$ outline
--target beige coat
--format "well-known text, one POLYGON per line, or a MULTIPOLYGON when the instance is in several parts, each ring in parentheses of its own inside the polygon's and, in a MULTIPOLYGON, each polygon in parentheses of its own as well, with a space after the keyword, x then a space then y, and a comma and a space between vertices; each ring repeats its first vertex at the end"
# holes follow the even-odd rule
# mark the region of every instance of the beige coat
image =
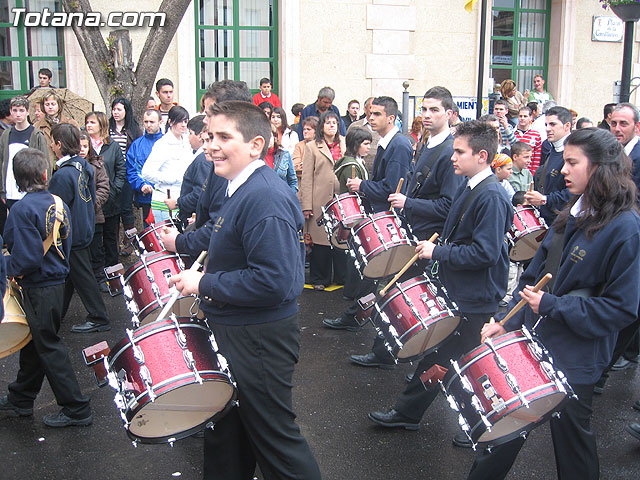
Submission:
MULTIPOLYGON (((314 215, 305 222, 305 232, 311 235, 314 244, 329 245, 328 238, 323 226, 318 226, 316 222, 322 215, 321 207, 325 205, 332 200, 334 194, 339 192, 339 184, 334 172, 334 162, 329 149, 324 141, 319 144, 314 140, 306 144, 303 160, 301 191, 301 206, 303 211, 312 210, 314 215)), ((341 151, 344 155, 345 150, 344 139, 341 138, 341 151)))

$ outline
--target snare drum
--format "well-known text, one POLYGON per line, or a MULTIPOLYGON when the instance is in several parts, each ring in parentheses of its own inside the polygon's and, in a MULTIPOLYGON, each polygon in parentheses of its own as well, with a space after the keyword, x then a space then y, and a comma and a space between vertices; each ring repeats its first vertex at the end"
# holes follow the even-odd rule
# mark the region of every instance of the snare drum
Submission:
MULTIPOLYGON (((177 254, 166 252, 155 252, 150 254, 143 254, 139 262, 129 268, 125 274, 123 291, 127 307, 133 315, 134 326, 155 321, 163 306, 169 299, 175 287, 169 287, 168 283, 170 276, 178 274, 185 269, 182 261, 177 254)), ((191 311, 196 300, 196 296, 179 296, 169 312, 182 317, 187 317, 195 313, 191 311)))
POLYGON ((166 250, 160 238, 160 234, 164 227, 177 228, 177 227, 172 219, 168 219, 156 224, 153 224, 146 228, 138 238, 139 241, 146 252, 162 252, 166 250))
POLYGON ((552 359, 542 344, 524 326, 521 330, 513 331, 489 340, 460 358, 458 362, 452 360, 453 369, 445 380, 445 392, 452 409, 459 413, 459 424, 473 443, 489 447, 503 444, 527 433, 550 418, 553 413, 560 410, 573 392, 563 373, 554 368, 552 359))
POLYGON ((408 362, 416 360, 435 349, 440 345, 458 329, 461 319, 454 302, 449 299, 445 288, 438 282, 424 275, 419 276, 398 284, 376 303, 372 319, 373 324, 384 336, 386 345, 391 354, 400 362, 408 362))
POLYGON ((322 216, 321 220, 327 233, 330 244, 334 247, 341 249, 347 249, 347 242, 351 227, 367 217, 367 215, 372 214, 373 210, 368 199, 356 192, 352 192, 334 196, 334 199, 322 208, 322 216))
POLYGON ((134 441, 144 443, 170 443, 193 434, 216 421, 229 411, 236 396, 236 389, 224 357, 218 353, 215 338, 205 323, 199 320, 173 317, 148 324, 134 331, 127 330, 127 337, 118 343, 104 359, 108 372, 108 384, 116 390, 115 401, 128 434, 134 441))
POLYGON ((507 234, 510 246, 509 253, 511 260, 515 262, 526 261, 532 259, 543 240, 546 235, 548 229, 545 221, 539 214, 537 209, 530 205, 521 205, 515 209, 513 224, 507 234))
POLYGON ((25 313, 22 307, 22 293, 19 286, 13 281, 7 280, 7 286, 3 300, 5 314, 3 319, 0 322, 0 359, 8 356, 18 351, 28 344, 31 339, 30 329, 27 322, 25 313))
POLYGON ((414 256, 417 241, 405 220, 392 211, 372 214, 351 229, 351 235, 348 240, 348 246, 351 254, 355 259, 354 264, 362 276, 372 279, 382 278, 397 273, 414 256))

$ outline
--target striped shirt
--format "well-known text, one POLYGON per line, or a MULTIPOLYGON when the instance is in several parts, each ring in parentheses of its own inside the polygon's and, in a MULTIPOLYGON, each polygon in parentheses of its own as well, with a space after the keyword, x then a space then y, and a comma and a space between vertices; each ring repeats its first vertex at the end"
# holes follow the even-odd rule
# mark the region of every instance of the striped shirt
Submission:
POLYGON ((540 134, 532 128, 530 128, 524 132, 517 128, 514 133, 518 141, 529 144, 533 149, 531 161, 529 168, 530 172, 534 175, 540 164, 541 156, 541 148, 542 142, 540 134))
POLYGON ((120 146, 123 158, 127 159, 126 158, 127 142, 127 134, 124 126, 122 130, 119 134, 117 131, 110 129, 109 130, 110 137, 120 146))

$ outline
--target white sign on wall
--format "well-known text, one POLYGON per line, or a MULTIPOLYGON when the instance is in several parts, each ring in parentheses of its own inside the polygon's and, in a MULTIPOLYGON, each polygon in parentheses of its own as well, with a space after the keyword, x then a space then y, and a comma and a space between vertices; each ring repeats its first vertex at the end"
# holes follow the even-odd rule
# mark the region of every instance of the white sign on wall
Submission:
POLYGON ((622 42, 624 35, 624 22, 616 16, 593 16, 592 35, 592 41, 603 42, 622 42))

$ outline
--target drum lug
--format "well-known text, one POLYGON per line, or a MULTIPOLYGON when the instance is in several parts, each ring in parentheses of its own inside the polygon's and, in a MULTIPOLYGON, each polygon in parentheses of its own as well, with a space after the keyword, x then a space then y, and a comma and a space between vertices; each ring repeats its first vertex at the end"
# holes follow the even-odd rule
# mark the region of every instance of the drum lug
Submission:
POLYGON ((130 329, 126 329, 127 336, 131 344, 133 353, 135 359, 139 365, 144 365, 145 361, 144 354, 140 348, 135 344, 133 337, 134 332, 130 329))
MULTIPOLYGON (((400 237, 398 229, 398 226, 393 223, 390 223, 386 225, 387 229, 388 232, 391 237, 391 242, 396 242, 400 241, 400 237)), ((381 242, 383 242, 383 240, 381 237, 381 242)), ((385 248, 386 250, 386 245, 385 248)))
MULTIPOLYGON (((151 286, 151 288, 158 302, 158 303, 162 305, 161 297, 161 293, 159 288, 157 284, 156 283, 152 281, 151 286)), ((175 287, 171 287, 173 288, 169 290, 172 294, 175 287)))
POLYGON ((212 430, 212 432, 215 428, 215 423, 213 422, 208 422, 205 426, 204 428, 207 429, 207 428, 212 430))
POLYGON ((135 441, 132 441, 132 444, 134 448, 137 448, 138 441, 137 440, 133 440, 135 441))
POLYGON ((126 284, 121 274, 120 279, 122 285, 123 285, 122 289, 125 299, 129 302, 133 300, 133 293, 130 286, 126 284))
POLYGON ((239 407, 240 403, 239 405, 239 400, 235 400, 232 402, 232 406, 235 407, 239 407))
POLYGON ((139 372, 140 376, 146 388, 150 401, 154 402, 156 397, 157 397, 152 387, 153 383, 150 372, 146 365, 141 365, 139 372))
POLYGON ((552 413, 552 417, 558 419, 561 417, 561 412, 559 411, 552 413))
POLYGON ((167 440, 167 441, 170 447, 173 447, 175 442, 176 442, 176 438, 172 437, 168 439, 167 440))
POLYGON ((189 350, 183 350, 183 358, 188 368, 192 370, 195 380, 200 384, 204 383, 201 377, 197 368, 195 360, 191 351, 189 350))

